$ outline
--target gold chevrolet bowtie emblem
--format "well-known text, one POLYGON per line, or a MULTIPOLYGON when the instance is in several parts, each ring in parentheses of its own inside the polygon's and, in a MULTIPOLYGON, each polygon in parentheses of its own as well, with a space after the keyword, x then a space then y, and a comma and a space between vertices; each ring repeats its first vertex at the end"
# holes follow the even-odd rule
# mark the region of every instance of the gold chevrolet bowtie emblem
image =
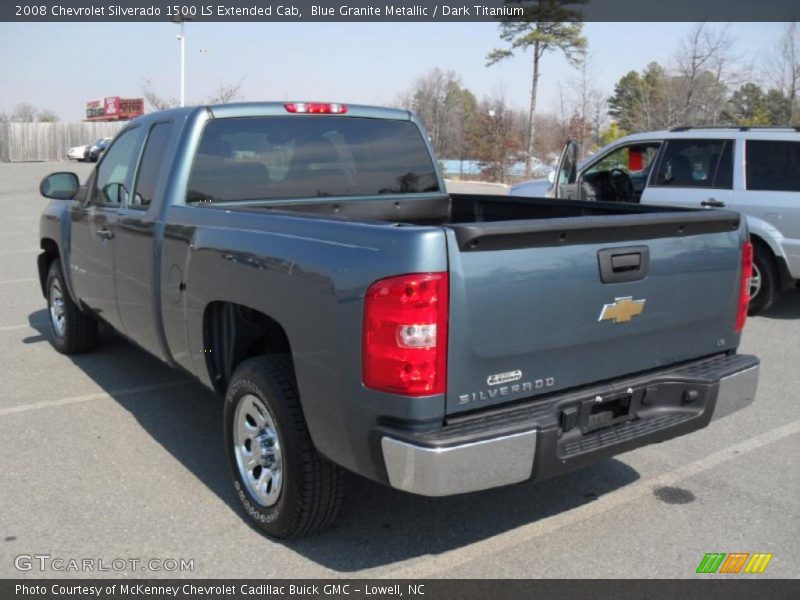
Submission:
POLYGON ((641 315, 644 309, 646 301, 645 299, 637 300, 633 300, 632 296, 616 298, 614 302, 610 304, 605 304, 602 310, 598 321, 611 320, 614 324, 628 322, 634 317, 641 315))

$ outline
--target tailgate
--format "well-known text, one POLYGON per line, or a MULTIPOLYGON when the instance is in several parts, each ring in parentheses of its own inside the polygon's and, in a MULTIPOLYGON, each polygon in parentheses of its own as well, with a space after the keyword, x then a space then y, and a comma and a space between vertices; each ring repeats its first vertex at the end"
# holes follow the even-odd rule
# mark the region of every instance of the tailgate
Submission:
POLYGON ((742 245, 746 235, 738 214, 726 211, 691 211, 448 225, 448 249, 450 265, 450 320, 447 407, 448 414, 478 409, 631 374, 736 348, 740 336, 733 331, 737 312, 742 245))

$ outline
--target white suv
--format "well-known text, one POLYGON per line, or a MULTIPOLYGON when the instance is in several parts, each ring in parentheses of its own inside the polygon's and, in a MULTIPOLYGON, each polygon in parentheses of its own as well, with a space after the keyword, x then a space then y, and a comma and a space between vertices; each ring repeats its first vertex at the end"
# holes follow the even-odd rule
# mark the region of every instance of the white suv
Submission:
MULTIPOLYGON (((631 202, 704 208, 724 207, 740 211, 746 216, 755 250, 754 275, 751 281, 751 314, 765 310, 771 305, 779 291, 800 280, 800 128, 759 128, 755 127, 703 128, 679 127, 666 131, 636 134, 624 137, 605 147, 581 163, 576 164, 577 146, 568 144, 547 195, 559 198, 631 202)), ((511 189, 511 195, 530 196, 529 184, 520 184, 511 189)))

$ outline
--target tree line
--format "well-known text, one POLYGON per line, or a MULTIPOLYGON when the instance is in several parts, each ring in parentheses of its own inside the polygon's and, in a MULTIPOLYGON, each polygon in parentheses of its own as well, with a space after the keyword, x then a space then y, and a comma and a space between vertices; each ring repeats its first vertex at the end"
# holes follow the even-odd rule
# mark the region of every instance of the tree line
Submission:
POLYGON ((48 109, 39 108, 29 103, 18 103, 13 109, 10 115, 0 111, 0 122, 58 122, 59 118, 54 112, 48 109))
MULTIPOLYGON (((435 68, 417 79, 396 104, 416 112, 427 129, 439 158, 480 163, 483 177, 506 182, 511 165, 523 162, 529 175, 539 162, 552 163, 568 138, 578 140, 583 156, 626 134, 680 126, 784 126, 800 124, 800 29, 796 23, 788 23, 771 54, 754 59, 741 55, 727 27, 702 23, 695 25, 679 43, 670 61, 652 62, 641 71, 630 71, 619 79, 610 96, 599 88, 595 77, 594 60, 578 22, 529 21, 501 23, 501 37, 509 47, 491 51, 486 58, 489 66, 517 52, 530 52, 532 59, 531 101, 526 111, 509 105, 501 92, 479 100, 456 73, 435 68), (572 77, 560 83, 556 110, 537 112, 537 87, 542 74, 540 62, 546 51, 560 51, 574 68, 572 77)), ((534 6, 540 11, 548 8, 550 17, 570 16, 559 0, 543 0, 534 6)))
POLYGON ((726 28, 714 28, 706 24, 698 24, 682 42, 670 66, 653 62, 640 72, 630 71, 617 82, 608 103, 609 114, 617 123, 622 132, 633 132, 667 128, 678 125, 702 126, 783 126, 800 123, 800 103, 797 96, 800 83, 800 33, 796 23, 789 23, 774 52, 757 63, 748 61, 737 55, 735 45, 726 28), (751 80, 753 73, 759 73, 759 80, 751 80))

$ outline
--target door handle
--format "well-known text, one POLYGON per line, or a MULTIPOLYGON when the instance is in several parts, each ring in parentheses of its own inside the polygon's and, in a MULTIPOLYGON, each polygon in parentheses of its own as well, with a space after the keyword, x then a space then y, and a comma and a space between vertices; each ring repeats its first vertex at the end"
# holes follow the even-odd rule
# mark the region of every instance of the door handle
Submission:
POLYGON ((701 202, 701 206, 706 207, 716 207, 720 208, 725 206, 725 202, 718 200, 714 198, 709 198, 701 202))
POLYGON ((112 239, 114 236, 113 232, 110 229, 106 228, 101 228, 103 229, 98 229, 96 232, 98 236, 99 237, 103 239, 108 240, 112 239))

